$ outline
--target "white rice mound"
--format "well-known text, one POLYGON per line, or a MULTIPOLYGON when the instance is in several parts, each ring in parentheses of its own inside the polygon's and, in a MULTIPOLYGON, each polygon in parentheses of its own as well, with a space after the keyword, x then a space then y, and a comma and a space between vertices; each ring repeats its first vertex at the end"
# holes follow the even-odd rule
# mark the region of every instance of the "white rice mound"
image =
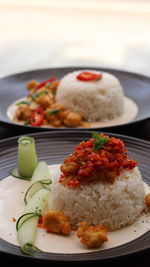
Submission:
POLYGON ((68 74, 62 78, 58 87, 56 95, 56 101, 64 106, 69 109, 80 114, 84 119, 90 122, 99 121, 107 121, 111 119, 114 119, 120 115, 124 112, 124 98, 123 89, 118 79, 113 75, 109 73, 92 70, 79 70, 68 74), (91 81, 89 82, 81 81, 76 78, 78 74, 86 71, 98 74, 102 74, 102 78, 98 81, 91 81))
POLYGON ((52 184, 53 184, 50 200, 49 198, 49 209, 56 209, 64 212, 64 214, 70 217, 72 225, 76 228, 80 221, 86 221, 94 225, 102 224, 109 230, 115 230, 120 228, 120 227, 132 224, 140 215, 144 207, 144 197, 145 193, 144 184, 142 180, 141 175, 137 167, 133 168, 135 169, 130 170, 126 170, 122 171, 121 175, 117 178, 113 184, 107 183, 98 183, 86 185, 74 188, 69 188, 59 183, 55 180, 52 184))

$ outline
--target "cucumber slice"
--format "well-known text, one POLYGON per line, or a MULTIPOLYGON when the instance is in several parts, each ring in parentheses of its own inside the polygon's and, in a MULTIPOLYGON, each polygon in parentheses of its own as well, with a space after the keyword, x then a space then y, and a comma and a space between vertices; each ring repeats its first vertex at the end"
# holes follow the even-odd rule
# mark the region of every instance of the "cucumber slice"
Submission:
POLYGON ((47 205, 48 200, 50 192, 51 191, 47 188, 42 188, 35 193, 32 198, 29 199, 25 208, 24 214, 19 218, 16 224, 16 228, 18 229, 17 234, 21 249, 24 253, 31 255, 34 250, 39 251, 39 249, 38 248, 34 246, 35 239, 36 237, 38 220, 39 216, 43 214, 47 205))
POLYGON ((12 168, 9 172, 9 174, 16 178, 22 179, 25 180, 30 180, 31 178, 24 177, 19 174, 19 171, 17 167, 12 168))
POLYGON ((35 193, 31 199, 29 199, 27 204, 25 208, 24 214, 27 213, 33 212, 34 213, 42 215, 42 214, 45 210, 45 207, 47 207, 48 197, 49 199, 50 190, 48 188, 44 188, 40 190, 35 193))
POLYGON ((51 184, 50 176, 51 177, 48 167, 48 166, 45 161, 42 161, 37 164, 37 165, 32 176, 31 182, 33 182, 33 183, 29 188, 25 194, 24 200, 27 205, 28 200, 39 190, 46 187, 44 186, 47 185, 51 184))
POLYGON ((31 213, 22 214, 24 215, 20 216, 16 223, 16 230, 18 231, 21 226, 25 221, 34 216, 39 216, 39 214, 37 214, 30 212, 31 213))
POLYGON ((23 136, 18 139, 18 166, 13 168, 9 171, 10 175, 14 176, 14 177, 26 180, 31 180, 32 175, 34 171, 34 170, 38 163, 37 158, 34 138, 26 136, 23 136))
POLYGON ((10 170, 10 174, 14 177, 27 180, 31 180, 31 185, 25 194, 24 199, 26 206, 23 215, 21 215, 17 221, 16 226, 17 233, 19 242, 21 247, 21 250, 25 253, 31 255, 33 251, 40 251, 34 244, 36 236, 38 220, 39 216, 43 214, 46 209, 48 205, 48 201, 50 190, 47 186, 51 183, 51 175, 48 168, 46 162, 42 161, 38 163, 37 158, 34 138, 26 136, 24 136, 18 139, 18 166, 10 170))
POLYGON ((35 182, 41 180, 39 181, 44 180, 49 180, 51 179, 51 175, 49 171, 47 163, 44 161, 40 161, 35 168, 31 179, 31 182, 35 182))
POLYGON ((24 253, 29 255, 33 256, 33 252, 36 251, 34 252, 42 253, 42 250, 41 250, 37 247, 31 243, 27 243, 23 246, 22 250, 24 253))
POLYGON ((18 139, 18 167, 19 173, 21 177, 31 178, 35 168, 38 163, 37 158, 35 145, 35 141, 34 138, 26 136, 23 136, 18 139))
POLYGON ((22 223, 17 233, 18 234, 18 238, 21 248, 22 251, 27 254, 32 254, 34 245, 33 245, 35 241, 37 230, 37 225, 39 216, 37 215, 32 215, 22 223))
POLYGON ((45 184, 46 185, 47 185, 51 184, 51 180, 43 180, 35 182, 28 188, 28 189, 25 194, 24 199, 25 204, 27 204, 29 200, 30 199, 31 199, 36 192, 44 188, 46 188, 45 184))

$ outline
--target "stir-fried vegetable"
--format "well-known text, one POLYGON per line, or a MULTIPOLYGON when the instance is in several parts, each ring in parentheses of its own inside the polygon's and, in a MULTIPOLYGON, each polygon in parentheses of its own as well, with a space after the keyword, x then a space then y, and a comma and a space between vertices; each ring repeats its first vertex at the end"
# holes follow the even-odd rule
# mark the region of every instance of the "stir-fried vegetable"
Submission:
POLYGON ((44 81, 45 82, 42 82, 35 87, 34 91, 35 91, 44 86, 48 83, 50 83, 56 80, 57 78, 54 76, 50 78, 49 79, 44 81))
POLYGON ((33 111, 32 112, 31 118, 30 121, 31 126, 39 126, 43 124, 45 114, 43 108, 41 107, 39 107, 33 111))

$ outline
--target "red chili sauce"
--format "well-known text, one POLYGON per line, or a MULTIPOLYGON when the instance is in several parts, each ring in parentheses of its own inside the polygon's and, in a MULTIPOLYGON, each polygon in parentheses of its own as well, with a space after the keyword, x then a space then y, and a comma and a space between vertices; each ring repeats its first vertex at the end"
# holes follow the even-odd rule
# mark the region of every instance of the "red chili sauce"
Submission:
POLYGON ((78 186, 81 184, 88 184, 92 182, 98 182, 100 181, 112 183, 115 181, 116 177, 120 175, 122 170, 126 169, 130 170, 134 168, 137 164, 137 162, 133 160, 128 159, 127 154, 127 150, 125 149, 123 141, 114 137, 109 137, 105 135, 101 134, 98 136, 103 137, 107 140, 103 146, 103 147, 97 150, 94 149, 94 139, 92 138, 87 141, 83 141, 78 145, 74 147, 74 152, 69 156, 65 158, 64 162, 61 166, 62 175, 61 176, 59 182, 65 185, 73 187, 78 186))

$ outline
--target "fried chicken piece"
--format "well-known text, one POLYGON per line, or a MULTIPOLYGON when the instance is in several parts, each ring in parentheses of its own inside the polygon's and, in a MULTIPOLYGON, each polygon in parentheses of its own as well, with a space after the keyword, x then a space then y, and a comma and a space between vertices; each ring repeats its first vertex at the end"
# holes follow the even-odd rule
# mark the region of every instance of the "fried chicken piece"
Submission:
POLYGON ((145 202, 147 207, 150 208, 150 193, 149 193, 147 194, 146 194, 145 198, 145 202))
POLYGON ((55 120, 51 121, 51 125, 55 127, 61 127, 62 125, 61 126, 61 121, 58 119, 53 119, 55 120))
POLYGON ((60 110, 57 115, 59 116, 57 117, 61 120, 62 124, 68 115, 69 111, 66 109, 64 108, 60 110))
POLYGON ((80 242, 85 245, 89 248, 96 248, 101 246, 104 242, 108 241, 108 238, 106 234, 106 229, 101 225, 94 226, 90 226, 87 222, 81 222, 79 228, 77 230, 77 237, 81 238, 80 242))
POLYGON ((56 81, 51 82, 46 85, 46 87, 50 90, 55 94, 58 86, 60 82, 61 81, 56 80, 56 81))
POLYGON ((45 115, 47 122, 51 124, 52 126, 56 127, 60 127, 61 125, 61 121, 58 119, 57 114, 52 115, 48 113, 51 112, 52 109, 47 109, 45 115))
POLYGON ((75 174, 78 170, 80 166, 80 165, 75 162, 65 162, 67 163, 64 162, 60 167, 61 171, 64 173, 68 173, 68 172, 72 174, 75 174))
POLYGON ((68 217, 69 216, 64 215, 64 213, 60 211, 56 210, 51 210, 47 212, 42 216, 43 222, 43 223, 47 231, 47 232, 52 233, 68 235, 71 231, 71 226, 70 221, 68 217))
POLYGON ((59 104, 56 102, 51 106, 52 109, 56 109, 63 110, 66 108, 64 106, 59 104))
POLYGON ((56 127, 60 127, 62 125, 62 121, 60 119, 58 115, 60 111, 61 113, 61 109, 65 109, 64 108, 63 106, 58 104, 59 103, 53 103, 50 108, 47 108, 45 114, 47 122, 51 124, 52 126, 56 127))
POLYGON ((91 123, 90 123, 86 121, 81 121, 80 123, 80 127, 85 128, 90 128, 91 127, 91 123))
MULTIPOLYGON (((37 97, 36 97, 34 101, 45 109, 49 107, 52 107, 50 106, 54 103, 54 99, 51 93, 47 93, 45 94, 41 94, 37 97)), ((41 92, 40 90, 37 92, 41 93, 43 90, 42 88, 41 92)), ((44 90, 44 91, 48 92, 45 90, 44 90)))
POLYGON ((32 80, 28 82, 27 87, 27 88, 29 91, 35 88, 36 88, 39 83, 35 80, 32 80))
POLYGON ((81 118, 80 114, 72 112, 71 112, 64 107, 64 106, 59 104, 56 102, 57 103, 53 103, 46 111, 46 118, 48 122, 54 126, 58 127, 62 125, 64 125, 68 127, 74 127, 79 126, 81 119, 81 118), (56 122, 58 123, 55 123, 56 122))
POLYGON ((64 120, 64 124, 68 127, 74 127, 79 126, 82 119, 81 115, 75 112, 69 112, 64 120))
POLYGON ((30 119, 32 112, 32 111, 28 105, 24 104, 20 104, 17 110, 16 109, 15 118, 13 119, 20 120, 26 120, 30 119))

